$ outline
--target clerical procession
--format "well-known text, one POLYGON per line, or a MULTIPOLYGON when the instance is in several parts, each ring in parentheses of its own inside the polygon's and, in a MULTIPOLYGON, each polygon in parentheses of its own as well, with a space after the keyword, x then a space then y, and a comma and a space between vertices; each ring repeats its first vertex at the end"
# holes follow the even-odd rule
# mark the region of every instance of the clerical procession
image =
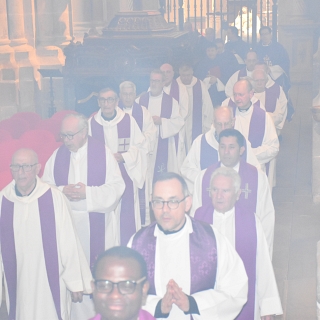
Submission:
POLYGON ((116 320, 158 319, 193 320, 273 320, 283 312, 272 262, 275 218, 272 190, 277 183, 276 168, 282 130, 292 115, 288 101, 289 58, 281 44, 272 40, 272 29, 266 26, 259 28, 260 42, 252 48, 239 37, 237 26, 228 26, 228 42, 217 39, 212 41, 192 30, 188 32, 194 43, 190 49, 197 60, 163 61, 148 73, 148 83, 144 86, 128 77, 116 86, 102 87, 94 94, 98 107, 89 117, 80 112, 64 110, 63 117, 55 122, 57 140, 44 162, 42 150, 22 143, 10 156, 11 181, 0 192, 0 227, 2 287, 9 320, 116 320))

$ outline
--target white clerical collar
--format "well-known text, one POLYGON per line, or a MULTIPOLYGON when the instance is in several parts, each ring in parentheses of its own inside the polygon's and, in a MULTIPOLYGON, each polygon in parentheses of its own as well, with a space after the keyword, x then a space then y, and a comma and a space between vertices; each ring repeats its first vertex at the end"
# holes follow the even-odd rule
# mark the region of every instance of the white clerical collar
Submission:
POLYGON ((235 214, 235 207, 234 207, 228 211, 224 213, 219 212, 216 210, 214 210, 214 215, 216 214, 224 216, 226 218, 230 216, 235 214))
POLYGON ((162 98, 163 92, 163 90, 160 95, 156 96, 151 95, 151 92, 149 92, 149 95, 150 99, 157 99, 162 98))
MULTIPOLYGON (((240 164, 240 162, 239 162, 232 168, 237 172, 239 172, 240 164)), ((226 167, 222 162, 221 163, 221 167, 226 167)))
POLYGON ((169 238, 171 239, 180 237, 182 235, 186 232, 188 233, 192 233, 193 232, 191 218, 186 214, 185 213, 186 221, 183 227, 177 232, 170 234, 165 235, 160 229, 159 230, 157 223, 154 231, 154 235, 155 237, 159 236, 169 238))
POLYGON ((71 154, 73 158, 77 159, 84 155, 87 149, 88 142, 88 138, 87 140, 83 146, 78 149, 78 150, 74 152, 75 151, 71 151, 71 154))

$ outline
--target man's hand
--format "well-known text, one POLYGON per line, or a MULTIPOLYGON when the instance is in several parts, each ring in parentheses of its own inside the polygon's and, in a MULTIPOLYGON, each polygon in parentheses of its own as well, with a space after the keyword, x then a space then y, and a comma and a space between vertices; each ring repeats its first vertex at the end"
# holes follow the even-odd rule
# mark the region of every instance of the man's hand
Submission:
POLYGON ((169 284, 170 284, 172 292, 172 303, 176 304, 183 312, 188 312, 190 308, 189 301, 188 297, 187 296, 177 284, 174 280, 170 280, 169 284))
POLYGON ((275 315, 269 315, 261 317, 261 320, 275 320, 275 315))
POLYGON ((78 184, 72 184, 68 185, 63 188, 63 192, 70 201, 79 201, 85 199, 86 199, 86 185, 80 182, 76 183, 78 184))
POLYGON ((157 116, 152 116, 154 124, 157 125, 161 125, 162 123, 161 117, 157 116))
POLYGON ((167 314, 171 312, 173 302, 172 301, 172 292, 170 282, 174 280, 170 280, 168 284, 167 285, 167 289, 166 293, 162 299, 161 304, 161 311, 163 314, 167 314))
POLYGON ((120 163, 124 163, 125 161, 121 153, 115 153, 114 156, 117 162, 120 163))
POLYGON ((72 302, 77 303, 77 302, 81 303, 83 299, 83 292, 71 292, 72 302))
POLYGON ((217 83, 217 77, 213 76, 210 76, 210 80, 209 83, 212 84, 213 84, 217 83))

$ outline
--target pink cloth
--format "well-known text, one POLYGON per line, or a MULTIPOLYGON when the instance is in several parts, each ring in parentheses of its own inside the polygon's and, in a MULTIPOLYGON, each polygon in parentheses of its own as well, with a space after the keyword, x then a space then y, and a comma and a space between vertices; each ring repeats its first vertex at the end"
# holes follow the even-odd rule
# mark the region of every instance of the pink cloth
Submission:
MULTIPOLYGON (((151 314, 144 310, 140 310, 139 314, 139 318, 137 319, 142 320, 155 320, 155 319, 151 314)), ((88 320, 100 320, 102 319, 100 314, 97 314, 96 316, 88 320)))

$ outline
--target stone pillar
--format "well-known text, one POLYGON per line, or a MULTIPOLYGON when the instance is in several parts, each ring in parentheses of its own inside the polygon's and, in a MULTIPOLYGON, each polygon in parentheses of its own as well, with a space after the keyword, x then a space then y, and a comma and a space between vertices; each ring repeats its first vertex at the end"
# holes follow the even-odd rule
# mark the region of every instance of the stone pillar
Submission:
POLYGON ((7 0, 0 0, 0 97, 1 95, 0 104, 0 120, 7 118, 16 113, 17 109, 18 102, 17 93, 18 84, 17 73, 17 66, 15 62, 14 53, 13 48, 9 46, 10 43, 8 30, 7 7, 7 0))
POLYGON ((307 16, 307 8, 305 0, 283 0, 279 2, 279 41, 288 51, 291 63, 291 70, 290 74, 292 83, 307 82, 312 82, 312 66, 313 44, 313 33, 315 25, 313 21, 307 16))

